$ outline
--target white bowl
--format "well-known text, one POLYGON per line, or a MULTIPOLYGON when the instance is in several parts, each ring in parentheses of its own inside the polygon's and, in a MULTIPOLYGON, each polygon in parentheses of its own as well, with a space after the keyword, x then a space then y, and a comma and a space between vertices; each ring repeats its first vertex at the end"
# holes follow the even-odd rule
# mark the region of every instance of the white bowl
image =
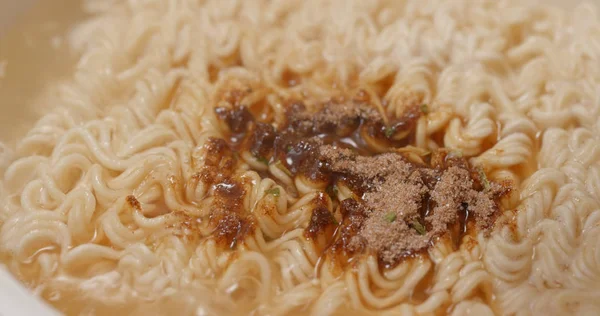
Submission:
MULTIPOLYGON (((56 315, 60 314, 41 299, 35 296, 9 273, 4 266, 0 263, 0 316, 26 315, 56 315)), ((16 121, 15 125, 21 125, 20 128, 11 127, 5 128, 0 125, 0 141, 6 142, 22 133, 23 128, 30 126, 36 118, 31 116, 27 118, 17 117, 20 113, 30 111, 28 107, 29 103, 24 99, 12 99, 3 94, 0 86, 0 117, 9 113, 10 119, 16 121), (16 106, 20 109, 16 112, 10 108, 16 106), (15 133, 14 129, 20 130, 15 133)), ((37 0, 0 0, 0 45, 2 41, 1 37, 9 32, 11 25, 18 24, 20 28, 24 24, 20 22, 24 12, 30 10, 37 0)), ((65 17, 64 13, 57 13, 61 9, 71 10, 65 3, 74 4, 76 0, 46 0, 42 5, 51 9, 47 10, 36 7, 36 15, 45 14, 54 15, 54 19, 61 19, 65 17)), ((35 60, 30 60, 33 65, 22 69, 17 67, 18 71, 28 72, 20 77, 35 76, 36 66, 35 60)), ((568 7, 582 1, 580 0, 546 0, 546 3, 560 4, 568 7)), ((27 91, 29 95, 33 95, 39 91, 35 88, 27 91)), ((2 61, 2 54, 0 50, 0 68, 2 61)), ((63 65, 59 64, 53 67, 63 68, 63 65)), ((33 49, 29 49, 28 54, 32 54, 33 49)), ((46 54, 48 50, 41 50, 46 54)), ((4 79, 0 74, 0 80, 4 79)), ((43 80, 49 79, 43 76, 43 80)), ((11 45, 10 49, 15 49, 11 45)), ((600 0, 591 0, 596 2, 600 0)))
MULTIPOLYGON (((60 314, 42 300, 34 295, 8 272, 4 265, 0 264, 0 316, 24 316, 33 315, 37 316, 52 315, 58 315, 60 314)), ((3 42, 1 37, 7 34, 12 25, 18 24, 19 19, 34 5, 35 0, 0 0, 0 46, 3 42)), ((4 114, 14 112, 14 110, 10 111, 8 107, 15 107, 15 103, 11 104, 7 101, 0 100, 0 113, 4 114)), ((0 130, 3 134, 2 140, 6 141, 7 134, 6 130, 0 130)), ((3 62, 2 58, 3 54, 0 51, 0 63, 3 62)), ((0 98, 5 98, 4 94, 0 93, 0 98)), ((0 75, 0 80, 4 79, 0 75)))
POLYGON ((60 315, 55 310, 40 299, 35 296, 9 273, 4 267, 0 267, 0 315, 4 316, 39 315, 60 315))

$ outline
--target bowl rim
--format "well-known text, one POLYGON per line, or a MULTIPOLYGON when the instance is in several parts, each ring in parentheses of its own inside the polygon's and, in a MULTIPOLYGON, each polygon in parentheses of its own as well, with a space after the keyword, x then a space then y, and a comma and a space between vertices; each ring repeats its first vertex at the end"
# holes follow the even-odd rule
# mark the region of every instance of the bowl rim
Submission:
POLYGON ((0 315, 4 316, 23 315, 43 315, 55 316, 62 315, 49 305, 19 282, 6 268, 4 265, 0 265, 0 315))

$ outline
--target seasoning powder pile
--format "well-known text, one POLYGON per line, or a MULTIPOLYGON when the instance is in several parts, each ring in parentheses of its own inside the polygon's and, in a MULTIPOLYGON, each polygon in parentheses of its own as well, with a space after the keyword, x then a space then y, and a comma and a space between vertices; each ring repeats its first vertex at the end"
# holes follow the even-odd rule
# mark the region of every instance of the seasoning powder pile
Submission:
POLYGON ((477 172, 471 168, 465 159, 457 156, 451 157, 444 151, 435 152, 432 160, 435 165, 427 166, 414 163, 397 153, 388 153, 372 156, 361 156, 350 150, 328 145, 320 146, 320 157, 325 161, 329 170, 343 178, 354 179, 349 183, 360 183, 363 193, 361 197, 357 197, 356 203, 341 203, 342 208, 351 206, 354 212, 362 215, 354 218, 354 223, 346 223, 358 228, 357 233, 350 237, 347 247, 352 252, 368 249, 376 252, 384 263, 394 263, 400 257, 427 248, 434 237, 441 236, 468 216, 472 216, 478 228, 487 229, 493 222, 497 207, 496 199, 503 194, 504 187, 481 178, 477 172))

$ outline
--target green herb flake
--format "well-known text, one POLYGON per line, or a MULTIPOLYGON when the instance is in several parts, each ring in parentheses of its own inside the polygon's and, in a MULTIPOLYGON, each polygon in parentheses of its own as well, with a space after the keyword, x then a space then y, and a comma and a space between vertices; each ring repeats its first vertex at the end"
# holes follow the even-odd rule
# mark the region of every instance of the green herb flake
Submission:
POLYGON ((395 212, 388 212, 384 217, 385 220, 390 223, 394 222, 396 220, 397 216, 395 212))
POLYGON ((429 109, 427 104, 422 104, 420 107, 421 112, 425 114, 428 114, 429 113, 429 109))
POLYGON ((478 167, 477 170, 480 180, 484 188, 484 189, 488 190, 490 187, 490 183, 482 167, 478 167))
POLYGON ((426 234, 426 230, 424 226, 418 221, 417 220, 413 220, 412 224, 411 222, 411 227, 416 230, 419 235, 424 235, 426 234))
POLYGON ((262 156, 257 156, 259 157, 256 157, 258 161, 266 165, 269 165, 269 161, 266 157, 262 156))
POLYGON ((293 147, 291 145, 287 145, 286 148, 286 152, 288 152, 288 153, 292 151, 293 147))
POLYGON ((266 194, 270 194, 276 197, 279 197, 280 195, 280 189, 277 187, 276 187, 265 191, 266 194))
POLYGON ((332 198, 333 198, 337 197, 338 193, 338 189, 336 185, 331 185, 326 188, 326 193, 332 198))
POLYGON ((338 227, 339 223, 336 219, 333 213, 330 213, 332 222, 336 227, 337 225, 338 227))
POLYGON ((291 171, 280 161, 276 161, 275 166, 282 170, 284 173, 290 177, 293 177, 293 175, 291 171))
POLYGON ((385 135, 388 139, 389 138, 394 135, 395 131, 395 128, 393 127, 387 127, 385 130, 385 135))

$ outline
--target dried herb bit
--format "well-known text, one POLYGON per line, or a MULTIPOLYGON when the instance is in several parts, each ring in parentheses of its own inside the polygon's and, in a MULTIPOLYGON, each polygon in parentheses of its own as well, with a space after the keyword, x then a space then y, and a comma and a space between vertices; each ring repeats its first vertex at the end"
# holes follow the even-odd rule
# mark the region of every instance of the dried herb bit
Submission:
POLYGON ((339 223, 336 219, 333 213, 330 212, 329 214, 331 215, 331 219, 334 225, 337 226, 339 225, 339 223))
POLYGON ((269 163, 269 161, 266 157, 262 156, 257 156, 256 159, 260 162, 266 165, 270 164, 269 163))
POLYGON ((288 153, 292 151, 293 147, 291 145, 287 145, 286 148, 286 152, 288 152, 288 153))
POLYGON ((410 225, 412 228, 416 230, 419 235, 424 235, 426 234, 426 230, 424 226, 418 221, 417 220, 413 220, 413 221, 410 225))
POLYGON ((487 190, 490 188, 490 183, 482 167, 478 166, 480 167, 477 167, 477 171, 480 179, 480 181, 486 191, 487 190))
POLYGON ((270 194, 276 197, 279 197, 280 195, 280 189, 277 187, 273 188, 272 188, 265 191, 266 194, 270 194))
POLYGON ((420 107, 421 112, 425 114, 428 114, 429 112, 429 108, 427 104, 422 104, 420 107))
POLYGON ((291 171, 280 161, 279 160, 275 162, 275 166, 280 169, 287 175, 290 177, 293 177, 293 175, 291 171))
POLYGON ((394 222, 396 220, 397 216, 395 212, 388 212, 384 217, 385 220, 390 223, 394 222))
POLYGON ((326 193, 332 198, 336 198, 338 194, 338 189, 336 185, 329 185, 326 189, 326 193))
POLYGON ((385 135, 388 139, 389 138, 394 135, 395 131, 395 128, 393 127, 386 127, 385 131, 385 135))

